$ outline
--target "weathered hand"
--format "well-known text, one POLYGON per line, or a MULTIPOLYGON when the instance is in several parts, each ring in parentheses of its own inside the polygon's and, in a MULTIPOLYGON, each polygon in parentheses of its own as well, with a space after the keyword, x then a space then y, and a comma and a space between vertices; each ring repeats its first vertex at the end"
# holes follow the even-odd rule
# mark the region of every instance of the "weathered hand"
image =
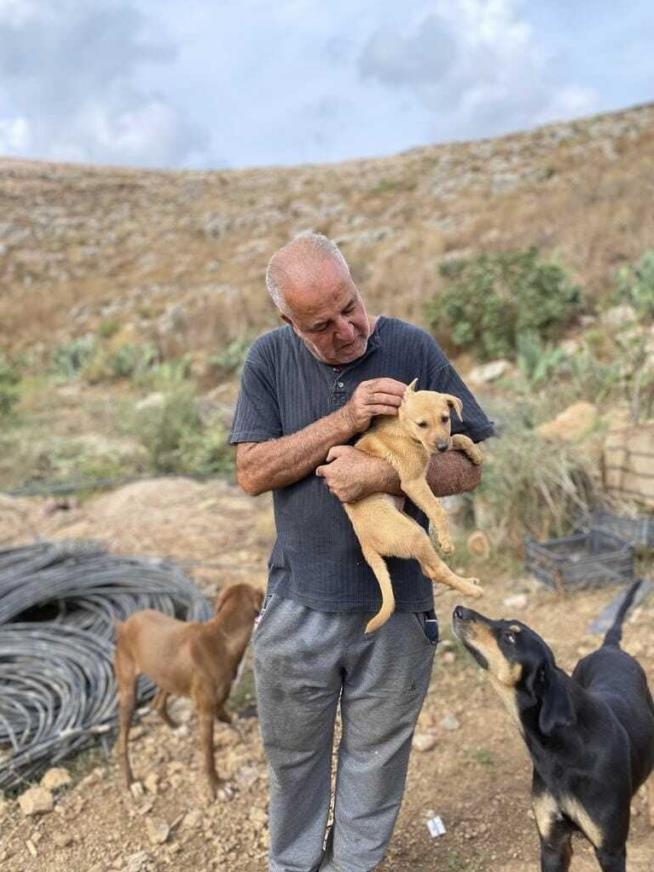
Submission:
POLYGON ((379 490, 379 484, 387 466, 385 462, 347 445, 338 445, 331 448, 327 456, 326 463, 316 468, 316 475, 323 479, 330 492, 342 502, 355 502, 379 490))
POLYGON ((396 415, 406 389, 406 384, 391 378, 378 378, 361 382, 356 389, 350 399, 343 408, 343 412, 347 417, 355 434, 367 430, 373 417, 379 415, 396 415))

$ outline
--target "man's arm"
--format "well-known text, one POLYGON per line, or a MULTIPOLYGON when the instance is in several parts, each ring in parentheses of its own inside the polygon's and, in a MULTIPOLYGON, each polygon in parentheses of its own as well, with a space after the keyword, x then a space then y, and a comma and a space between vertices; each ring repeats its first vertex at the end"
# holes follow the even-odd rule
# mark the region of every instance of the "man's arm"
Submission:
MULTIPOLYGON (((382 459, 373 457, 348 445, 338 445, 330 450, 327 456, 327 463, 316 468, 316 474, 324 479, 327 487, 341 502, 354 502, 374 493, 387 493, 399 496, 403 495, 398 474, 391 464, 382 459)), ((481 468, 472 463, 462 451, 453 450, 432 457, 427 472, 427 482, 435 496, 441 497, 472 490, 477 487, 481 479, 481 468)))
POLYGON ((353 436, 366 430, 375 415, 396 415, 406 387, 403 383, 388 377, 361 382, 348 402, 339 410, 321 419, 293 434, 262 442, 252 443, 241 443, 237 446, 236 459, 237 480, 242 489, 250 495, 256 495, 269 490, 287 486, 303 478, 314 470, 324 460, 332 447, 348 441, 353 436))

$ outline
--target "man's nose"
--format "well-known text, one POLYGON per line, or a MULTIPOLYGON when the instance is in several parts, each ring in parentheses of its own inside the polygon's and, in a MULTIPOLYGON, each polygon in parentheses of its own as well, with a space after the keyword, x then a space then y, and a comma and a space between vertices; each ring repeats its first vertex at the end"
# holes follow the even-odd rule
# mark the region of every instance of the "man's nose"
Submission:
POLYGON ((350 321, 347 318, 340 316, 336 323, 336 334, 341 341, 348 342, 352 341, 355 336, 355 330, 350 321))

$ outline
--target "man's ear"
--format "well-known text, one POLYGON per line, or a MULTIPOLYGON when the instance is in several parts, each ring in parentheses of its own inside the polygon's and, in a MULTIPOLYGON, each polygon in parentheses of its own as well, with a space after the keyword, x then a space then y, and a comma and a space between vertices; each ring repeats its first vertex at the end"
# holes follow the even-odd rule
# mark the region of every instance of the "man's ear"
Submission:
POLYGON ((576 717, 569 691, 564 678, 554 666, 548 664, 543 667, 542 677, 538 694, 541 700, 541 708, 539 718, 539 728, 544 735, 551 735, 556 728, 571 726, 576 722, 576 717))
POLYGON ((457 397, 453 395, 446 394, 445 397, 448 405, 450 409, 454 409, 459 419, 462 420, 463 404, 461 400, 457 397))

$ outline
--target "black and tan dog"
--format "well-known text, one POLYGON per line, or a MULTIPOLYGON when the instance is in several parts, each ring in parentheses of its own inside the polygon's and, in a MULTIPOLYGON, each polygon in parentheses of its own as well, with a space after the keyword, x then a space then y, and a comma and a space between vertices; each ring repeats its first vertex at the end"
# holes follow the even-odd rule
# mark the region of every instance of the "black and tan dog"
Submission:
MULTIPOLYGON (((519 726, 533 762, 532 802, 541 841, 541 872, 566 872, 572 855, 571 835, 578 830, 592 843, 602 872, 626 872, 626 842, 629 830, 631 798, 652 772, 654 764, 654 707, 644 671, 635 659, 620 649, 622 622, 638 588, 638 582, 629 591, 600 648, 579 661, 571 677, 556 665, 552 651, 533 630, 519 621, 493 620, 458 605, 453 612, 453 631, 488 675, 519 726)), ((650 821, 654 826, 654 787, 649 780, 650 821)))

